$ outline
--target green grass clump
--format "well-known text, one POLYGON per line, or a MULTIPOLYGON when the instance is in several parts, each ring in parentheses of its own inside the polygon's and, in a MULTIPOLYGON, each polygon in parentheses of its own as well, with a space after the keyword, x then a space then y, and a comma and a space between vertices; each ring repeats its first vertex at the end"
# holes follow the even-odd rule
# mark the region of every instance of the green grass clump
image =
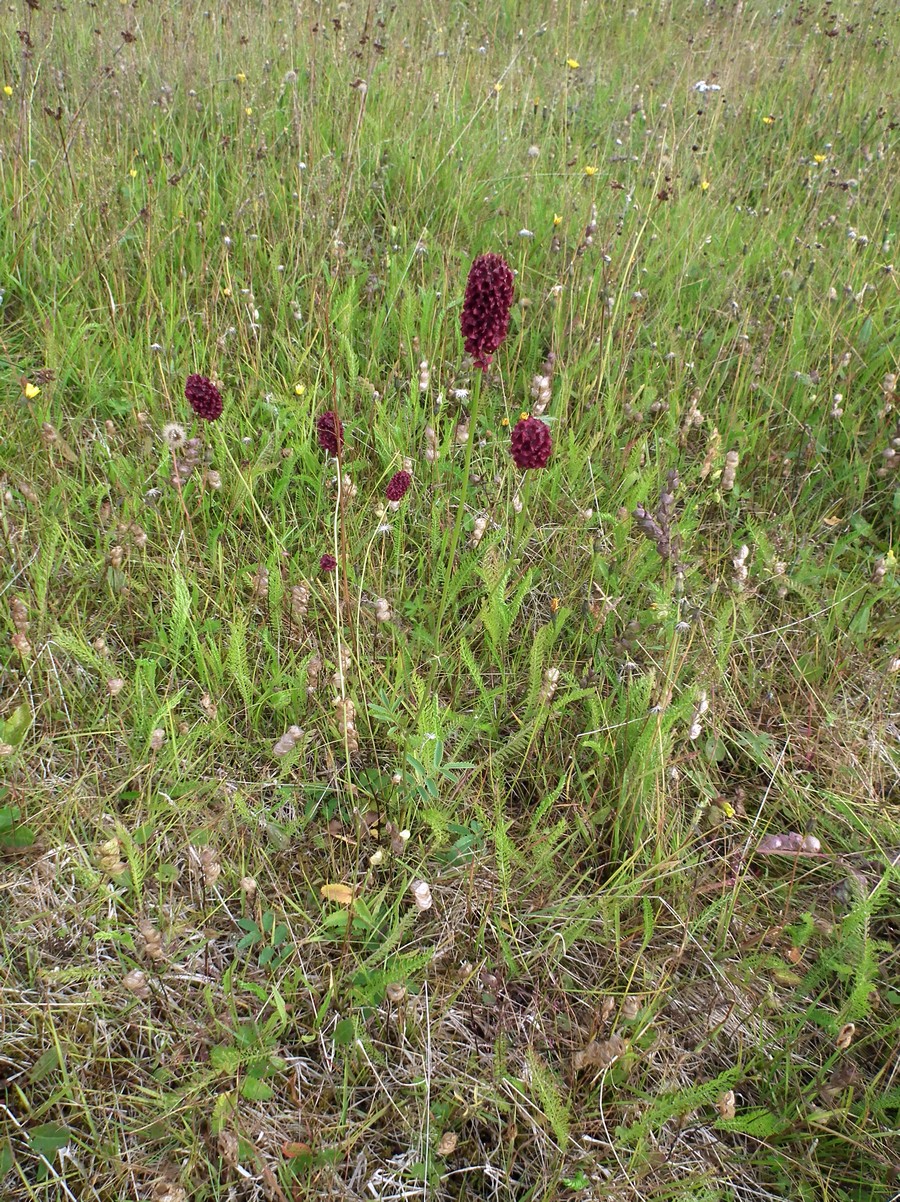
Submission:
POLYGON ((79 4, 40 0, 0 30, 0 568, 0 1196, 9 1202, 345 1198, 887 1201, 898 1189, 900 589, 895 561, 900 495, 900 298, 893 264, 897 209, 896 18, 887 6, 706 5, 499 5, 79 4), (483 379, 464 358, 459 318, 470 261, 492 250, 517 272, 510 332, 483 379), (554 448, 547 468, 520 473, 508 454, 510 430, 529 411, 548 424, 554 448), (193 372, 219 382, 225 412, 200 423, 183 396, 193 372), (344 424, 340 463, 317 445, 316 418, 334 409, 344 424), (400 470, 413 484, 393 508, 384 491, 400 470))

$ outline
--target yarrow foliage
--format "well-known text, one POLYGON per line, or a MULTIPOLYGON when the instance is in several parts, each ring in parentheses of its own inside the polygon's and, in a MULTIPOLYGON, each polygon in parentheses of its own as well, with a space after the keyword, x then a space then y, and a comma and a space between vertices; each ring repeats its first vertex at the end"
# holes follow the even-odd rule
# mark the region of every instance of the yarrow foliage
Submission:
POLYGON ((544 422, 530 416, 520 420, 512 430, 510 453, 519 469, 543 468, 547 465, 552 449, 552 439, 549 429, 544 422))
POLYGON ((220 391, 211 380, 199 374, 192 374, 187 377, 185 388, 185 396, 194 411, 200 418, 210 421, 218 419, 223 410, 223 400, 220 391))
POLYGON ((471 354, 477 366, 485 371, 508 331, 513 295, 513 273, 501 255, 488 253, 477 257, 472 264, 468 277, 461 317, 461 328, 466 351, 471 354))
POLYGON ((337 456, 343 443, 343 426, 336 412, 327 410, 318 417, 316 423, 318 444, 325 450, 337 456))
POLYGON ((388 500, 394 502, 401 500, 411 485, 411 476, 409 472, 405 471, 399 471, 393 475, 386 488, 386 495, 388 500))

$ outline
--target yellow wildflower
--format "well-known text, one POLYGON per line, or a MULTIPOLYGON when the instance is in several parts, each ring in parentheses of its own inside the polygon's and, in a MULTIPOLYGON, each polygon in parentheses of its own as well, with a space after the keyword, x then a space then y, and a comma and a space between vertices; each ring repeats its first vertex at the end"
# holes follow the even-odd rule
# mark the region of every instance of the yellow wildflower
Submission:
POLYGON ((823 154, 815 154, 813 157, 815 164, 821 164, 825 162, 827 156, 823 154))
POLYGON ((771 115, 764 115, 762 118, 763 123, 767 125, 773 124, 775 120, 775 117, 771 115))
POLYGON ((527 411, 521 411, 520 414, 520 420, 527 420, 530 415, 527 411))
POLYGON ((538 95, 533 98, 533 106, 535 110, 539 108, 541 104, 541 99, 538 95))
POLYGON ((24 384, 24 396, 29 400, 36 398, 40 393, 40 388, 29 381, 24 384))
POLYGON ((253 111, 252 107, 246 107, 245 109, 245 113, 248 117, 252 115, 253 111))
POLYGON ((237 83, 241 84, 245 83, 247 78, 245 72, 238 72, 235 78, 237 83))
POLYGON ((559 596, 553 596, 550 601, 550 608, 553 613, 555 613, 559 611, 561 603, 559 596))
POLYGON ((580 68, 580 64, 577 59, 572 58, 567 58, 566 63, 567 67, 573 70, 580 68))
POLYGON ((597 166, 589 165, 584 167, 584 174, 589 177, 594 176, 597 171, 597 166))
POLYGON ((493 88, 494 92, 499 94, 502 90, 503 86, 502 82, 498 82, 495 83, 493 88))
POLYGON ((138 174, 137 170, 133 167, 129 170, 129 174, 131 178, 135 178, 138 174))
POLYGON ((297 396, 301 396, 305 393, 306 389, 305 384, 297 382, 299 383, 295 384, 294 391, 297 396))
POLYGON ((9 85, 5 85, 3 89, 4 94, 7 96, 13 95, 13 88, 9 85))
POLYGON ((710 183, 708 179, 705 178, 701 180, 700 185, 701 190, 705 192, 709 189, 710 183))
POLYGON ((226 286, 223 290, 223 295, 227 298, 232 296, 232 291, 231 287, 226 286))
POLYGON ((559 226, 562 221, 562 216, 554 212, 553 219, 553 226, 559 226))
POLYGON ((506 427, 510 426, 509 425, 509 418, 504 416, 501 420, 501 426, 506 427))

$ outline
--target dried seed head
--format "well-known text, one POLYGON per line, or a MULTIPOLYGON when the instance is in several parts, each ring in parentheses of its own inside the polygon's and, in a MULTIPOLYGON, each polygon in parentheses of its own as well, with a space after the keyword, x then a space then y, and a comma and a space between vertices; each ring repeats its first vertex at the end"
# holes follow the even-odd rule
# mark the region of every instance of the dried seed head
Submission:
POLYGON ((477 547, 481 540, 487 527, 489 519, 486 516, 480 515, 475 519, 469 541, 471 547, 477 547))
POLYGON ((414 902, 418 910, 422 912, 429 910, 433 904, 433 898, 428 884, 423 880, 413 881, 410 887, 414 902))
POLYGON ((318 653, 312 656, 306 667, 307 677, 307 682, 306 691, 308 696, 312 695, 317 691, 319 679, 322 667, 322 660, 318 653))
POLYGON ((437 1154, 441 1156, 449 1156, 455 1151, 458 1143, 458 1137, 456 1132, 449 1131, 442 1134, 436 1149, 437 1154))
POLYGON ((262 600, 267 599, 269 590, 269 573, 267 568, 260 564, 251 579, 251 587, 254 594, 262 600))
POLYGON ((560 677, 560 669, 553 667, 546 669, 544 674, 543 683, 539 696, 540 703, 549 704, 553 697, 557 688, 560 677))
POLYGON ((532 412, 533 416, 540 416, 545 410, 551 399, 551 379, 549 373, 545 375, 537 374, 533 377, 531 384, 532 412))
POLYGON ((348 755, 353 755, 359 752, 359 740, 355 725, 355 708, 353 702, 347 697, 342 698, 338 697, 333 700, 332 704, 336 711, 336 719, 339 732, 345 743, 348 755))
POLYGON ((25 635, 29 628, 28 612, 24 601, 18 597, 13 597, 10 603, 10 611, 14 627, 18 633, 25 635))
POLYGON ((98 867, 108 875, 114 877, 120 875, 125 871, 127 866, 119 857, 120 844, 118 838, 113 837, 100 845, 98 849, 98 867))
POLYGON ((304 584, 299 584, 292 587, 290 597, 291 610, 292 616, 297 623, 301 623, 307 614, 310 596, 310 589, 304 584))
POLYGON ((624 1020, 633 1021, 637 1016, 640 1011, 640 1000, 636 996, 630 995, 623 1000, 621 1011, 624 1020))
POLYGON ((700 469, 700 477, 701 481, 705 480, 712 470, 718 457, 719 450, 721 441, 721 437, 717 428, 714 426, 710 433, 703 462, 700 469))
POLYGON ((150 1196, 151 1202, 188 1202, 188 1196, 186 1191, 181 1185, 163 1180, 154 1183, 150 1196))
POLYGON ((726 453, 725 460, 725 465, 722 473, 721 482, 721 488, 724 493, 733 489, 735 482, 736 471, 739 463, 739 454, 736 450, 732 450, 726 453))
POLYGON ((720 1116, 724 1120, 731 1120, 735 1118, 736 1110, 736 1100, 734 1091, 730 1089, 720 1094, 716 1102, 716 1106, 720 1116))
MULTIPOLYGON (((226 1169, 233 1171, 238 1167, 240 1156, 239 1139, 231 1130, 223 1129, 218 1132, 216 1139, 216 1144, 219 1155, 226 1169)), ((269 1195, 273 1197, 278 1195, 269 1195)))
POLYGON ((837 1037, 835 1045, 837 1050, 845 1051, 849 1048, 853 1040, 856 1028, 854 1023, 849 1022, 843 1025, 837 1037))
POLYGON ((291 726, 279 739, 275 744, 273 748, 273 755, 280 758, 290 753, 294 748, 303 735, 303 730, 296 726, 291 726))
POLYGON ((191 846, 190 850, 192 865, 196 873, 206 888, 213 888, 221 875, 222 870, 217 849, 211 846, 206 846, 198 849, 191 846))
POLYGON ((405 999, 407 995, 407 989, 404 984, 397 982, 392 982, 387 985, 385 990, 387 999, 394 1005, 402 1003, 405 999))
POLYGON ((163 942, 162 935, 149 920, 143 920, 137 925, 144 945, 144 955, 151 961, 158 962, 164 959, 163 942))
POLYGON ((110 697, 115 697, 121 692, 125 685, 125 681, 120 678, 112 678, 107 681, 107 691, 110 697))
POLYGON ((155 728, 151 733, 149 743, 149 747, 152 752, 158 752, 162 747, 165 741, 165 732, 163 728, 155 728))
POLYGON ((603 1069, 607 1067, 627 1052, 627 1043, 621 1036, 613 1035, 608 1039, 601 1041, 591 1040, 585 1048, 576 1052, 573 1057, 573 1067, 576 1071, 591 1067, 603 1069))
POLYGON ((254 878, 248 876, 241 878, 240 889, 244 893, 248 900, 252 902, 257 892, 257 883, 254 878))
POLYGON ((186 431, 180 424, 174 423, 169 423, 163 426, 161 433, 164 440, 172 450, 179 450, 185 445, 187 438, 186 431))
POLYGON ((146 974, 142 971, 138 969, 133 969, 127 973, 122 980, 122 984, 125 989, 136 997, 141 1000, 146 1000, 150 995, 150 989, 147 983, 146 974))

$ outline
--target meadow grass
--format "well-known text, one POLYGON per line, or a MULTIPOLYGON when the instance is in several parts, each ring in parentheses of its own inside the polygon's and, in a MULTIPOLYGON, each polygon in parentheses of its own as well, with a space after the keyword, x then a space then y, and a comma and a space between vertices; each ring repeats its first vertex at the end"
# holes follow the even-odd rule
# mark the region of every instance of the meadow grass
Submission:
POLYGON ((4 1200, 364 1199, 887 1200, 898 1191, 900 590, 893 551, 900 512, 900 298, 893 263, 898 196, 897 20, 888 4, 515 3, 133 3, 28 1, 0 29, 0 494, 3 638, 0 655, 0 1193, 4 1200), (459 319, 469 264, 487 250, 503 254, 517 275, 510 333, 483 380, 464 358, 459 319), (508 450, 519 414, 538 411, 554 437, 547 469, 518 472, 508 450), (225 413, 213 424, 194 419, 183 386, 195 371, 220 382, 225 413), (315 419, 332 409, 345 424, 340 466, 317 445, 315 419), (414 484, 395 509, 383 494, 405 464, 414 484))

